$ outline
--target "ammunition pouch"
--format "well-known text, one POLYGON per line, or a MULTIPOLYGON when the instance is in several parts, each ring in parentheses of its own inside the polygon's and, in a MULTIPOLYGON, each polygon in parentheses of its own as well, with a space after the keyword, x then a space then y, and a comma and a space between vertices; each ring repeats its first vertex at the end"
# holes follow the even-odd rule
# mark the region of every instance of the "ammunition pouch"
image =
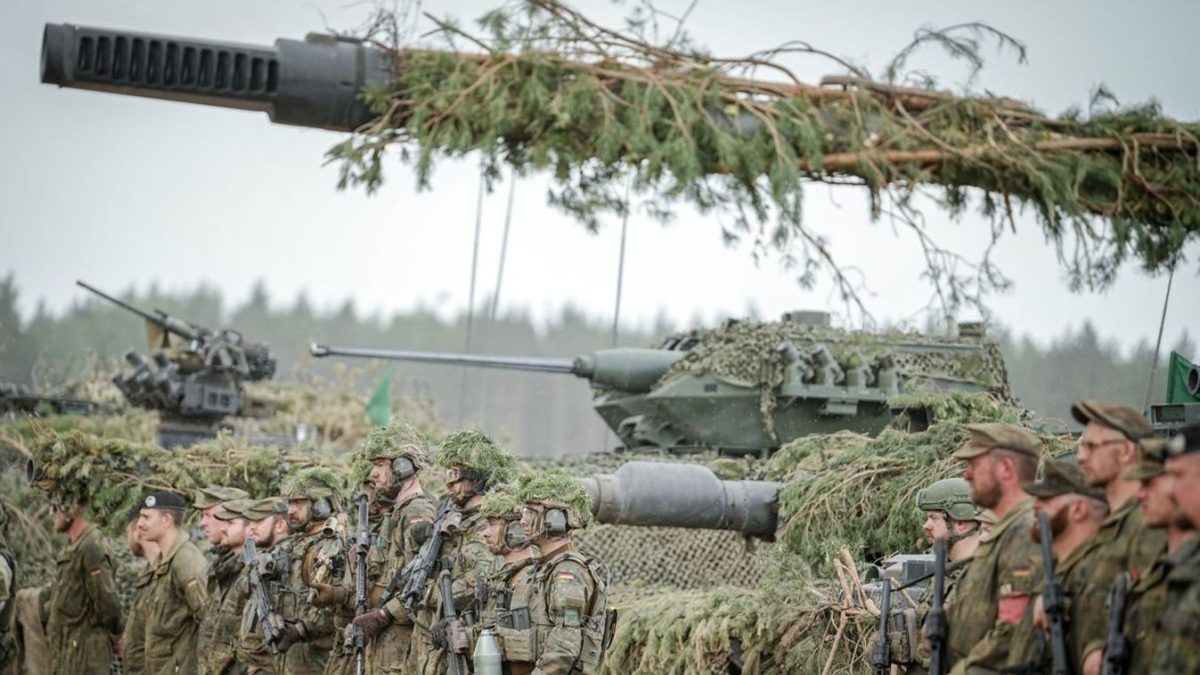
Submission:
POLYGON ((535 662, 538 655, 538 638, 536 629, 528 625, 528 615, 526 612, 525 628, 518 628, 506 627, 498 624, 496 628, 496 635, 503 661, 510 662, 531 663, 535 662))
POLYGON ((915 609, 910 608, 891 611, 887 626, 887 636, 892 663, 901 665, 919 663, 923 661, 921 653, 920 628, 915 609))
POLYGON ((497 622, 497 626, 509 629, 520 630, 527 630, 531 627, 529 607, 522 607, 511 611, 506 609, 498 616, 497 622))

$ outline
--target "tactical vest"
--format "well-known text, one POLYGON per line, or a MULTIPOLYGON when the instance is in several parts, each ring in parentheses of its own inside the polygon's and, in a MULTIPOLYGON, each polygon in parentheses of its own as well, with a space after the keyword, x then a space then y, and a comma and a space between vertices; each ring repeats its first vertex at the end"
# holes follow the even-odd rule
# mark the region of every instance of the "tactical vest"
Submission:
POLYGON ((608 607, 607 598, 609 579, 608 568, 597 558, 572 551, 557 555, 552 564, 539 565, 528 572, 530 578, 524 589, 528 594, 527 598, 512 597, 512 609, 500 612, 497 621, 497 631, 503 659, 506 663, 537 663, 546 647, 546 641, 555 625, 550 619, 549 581, 563 562, 574 562, 588 571, 595 586, 586 606, 580 611, 579 624, 583 638, 580 652, 569 672, 594 673, 611 641, 617 613, 608 607))

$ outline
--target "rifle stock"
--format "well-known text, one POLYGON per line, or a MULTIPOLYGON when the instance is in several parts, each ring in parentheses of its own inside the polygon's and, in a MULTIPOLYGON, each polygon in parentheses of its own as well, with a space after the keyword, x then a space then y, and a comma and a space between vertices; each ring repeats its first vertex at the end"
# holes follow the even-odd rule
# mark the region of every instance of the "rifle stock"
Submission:
POLYGON ((452 589, 451 572, 453 565, 453 559, 448 556, 442 560, 442 568, 438 578, 438 585, 441 599, 443 624, 446 632, 445 636, 447 647, 447 671, 449 675, 468 675, 468 667, 465 655, 469 647, 469 641, 466 634, 466 628, 458 617, 454 602, 452 589))
POLYGON ((1124 616, 1128 594, 1132 583, 1131 574, 1126 570, 1117 576, 1108 596, 1108 628, 1104 654, 1103 675, 1124 675, 1128 670, 1130 643, 1124 633, 1124 616))
MULTIPOLYGON (((367 612, 366 569, 366 560, 370 545, 369 519, 368 496, 363 492, 359 497, 358 514, 358 524, 356 536, 356 570, 355 593, 356 615, 360 616, 367 612)), ((365 675, 365 638, 362 627, 353 624, 352 633, 350 637, 355 651, 356 666, 356 675, 365 675)))
POLYGON ((930 660, 929 671, 930 675, 943 675, 945 662, 945 643, 947 626, 944 605, 947 541, 943 539, 937 539, 935 543, 935 566, 930 608, 927 614, 924 627, 930 647, 930 660))
POLYGON ((1070 675, 1074 672, 1070 663, 1070 656, 1067 650, 1065 634, 1065 601, 1062 589, 1058 583, 1055 573, 1055 563, 1052 545, 1053 535, 1048 516, 1044 511, 1038 511, 1036 515, 1039 528, 1039 537, 1041 544, 1044 575, 1043 608, 1050 625, 1052 657, 1052 675, 1070 675))
POLYGON ((888 623, 890 611, 891 587, 891 580, 885 577, 883 581, 879 625, 875 643, 872 654, 872 666, 876 675, 887 675, 890 670, 891 657, 890 652, 890 645, 888 639, 888 623))

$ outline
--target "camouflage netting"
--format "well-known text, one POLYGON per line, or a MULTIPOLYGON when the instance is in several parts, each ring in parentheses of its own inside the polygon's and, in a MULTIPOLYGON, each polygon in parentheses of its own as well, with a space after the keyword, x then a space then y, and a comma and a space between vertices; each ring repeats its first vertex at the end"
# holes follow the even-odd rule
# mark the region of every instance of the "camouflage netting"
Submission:
POLYGON ((442 440, 435 458, 436 465, 444 469, 460 466, 487 473, 489 484, 510 482, 518 468, 515 456, 502 448, 486 435, 479 431, 467 429, 452 433, 442 440))
POLYGON ((539 503, 564 506, 579 518, 585 531, 596 523, 592 511, 592 501, 583 484, 560 468, 554 467, 535 472, 526 472, 519 477, 516 483, 516 497, 523 503, 539 503))

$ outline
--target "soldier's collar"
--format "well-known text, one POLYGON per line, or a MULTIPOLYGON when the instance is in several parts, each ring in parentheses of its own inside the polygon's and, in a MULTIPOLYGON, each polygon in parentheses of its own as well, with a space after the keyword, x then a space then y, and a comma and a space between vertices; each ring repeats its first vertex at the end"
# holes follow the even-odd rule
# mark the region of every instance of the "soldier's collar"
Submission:
POLYGON ((1033 507, 1034 500, 1031 496, 1015 504, 996 524, 992 526, 991 530, 980 538, 981 543, 983 543, 997 539, 1003 532, 1021 517, 1031 512, 1033 507))

